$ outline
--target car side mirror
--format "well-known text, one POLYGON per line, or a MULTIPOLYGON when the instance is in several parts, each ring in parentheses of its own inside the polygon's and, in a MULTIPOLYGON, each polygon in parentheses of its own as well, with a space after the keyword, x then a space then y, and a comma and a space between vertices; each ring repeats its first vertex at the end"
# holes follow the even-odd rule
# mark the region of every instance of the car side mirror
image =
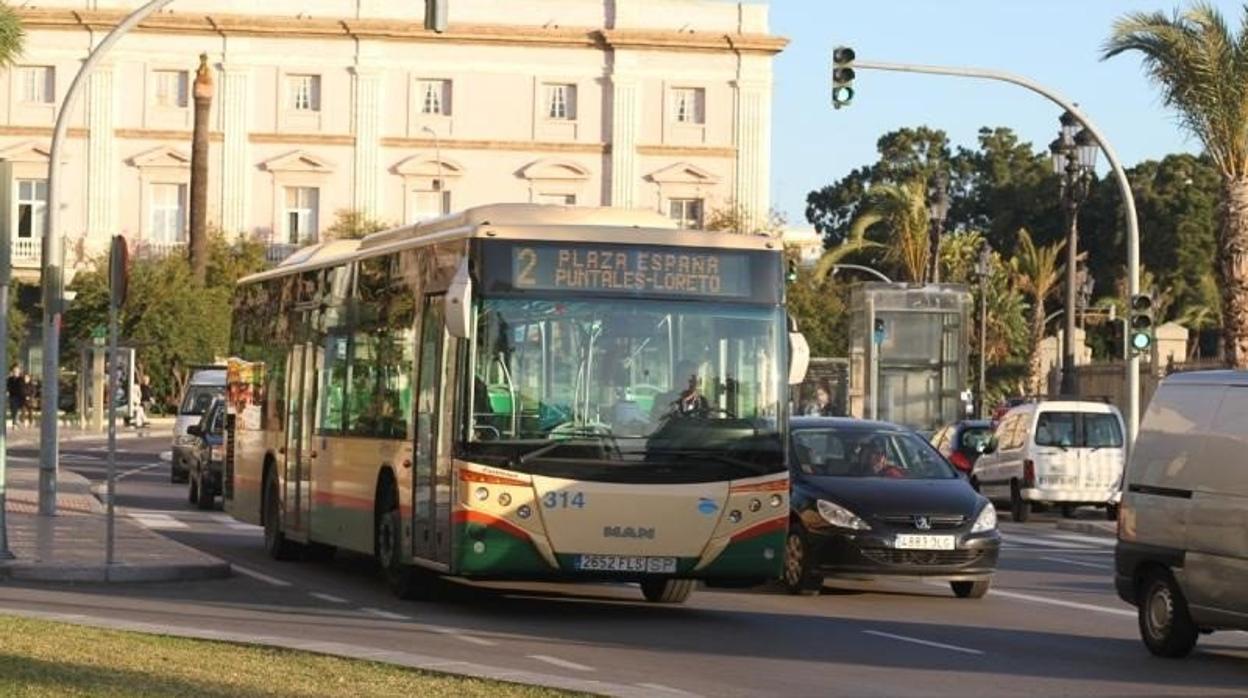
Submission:
POLYGON ((998 445, 995 437, 993 437, 977 445, 977 450, 981 455, 993 453, 997 450, 998 445))
POLYGON ((203 437, 203 431, 201 427, 197 424, 188 426, 187 433, 192 436, 199 437, 203 437))

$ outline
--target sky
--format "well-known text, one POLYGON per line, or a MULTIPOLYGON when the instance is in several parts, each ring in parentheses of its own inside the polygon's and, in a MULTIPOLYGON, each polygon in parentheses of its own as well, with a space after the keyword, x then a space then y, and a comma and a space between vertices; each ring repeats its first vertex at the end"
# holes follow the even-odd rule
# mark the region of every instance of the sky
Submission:
MULTIPOLYGON (((805 204, 807 193, 838 180, 853 169, 876 161, 876 141, 884 133, 905 126, 927 125, 947 131, 952 145, 974 147, 980 126, 1008 126, 1041 151, 1057 136, 1060 108, 1043 98, 1014 85, 947 77, 857 70, 853 106, 834 111, 830 102, 831 49, 842 44, 854 48, 860 60, 993 68, 1021 74, 1052 88, 1078 104, 1104 132, 1126 167, 1173 152, 1199 152, 1199 142, 1181 130, 1174 114, 1162 105, 1158 89, 1145 78, 1138 54, 1126 54, 1101 62, 1100 49, 1116 18, 1129 11, 1172 11, 1180 0, 770 0, 771 31, 791 41, 774 62, 772 205, 794 225, 806 225, 805 204)), ((1239 25, 1240 2, 1231 0, 1213 0, 1233 28, 1239 25)))

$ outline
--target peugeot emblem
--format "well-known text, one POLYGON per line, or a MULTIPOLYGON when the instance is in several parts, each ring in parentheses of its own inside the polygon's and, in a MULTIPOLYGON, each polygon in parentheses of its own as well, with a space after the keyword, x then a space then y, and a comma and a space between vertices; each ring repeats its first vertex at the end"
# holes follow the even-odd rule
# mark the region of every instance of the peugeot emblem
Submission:
POLYGON ((931 523, 927 516, 916 516, 914 519, 915 528, 919 530, 931 530, 931 523))

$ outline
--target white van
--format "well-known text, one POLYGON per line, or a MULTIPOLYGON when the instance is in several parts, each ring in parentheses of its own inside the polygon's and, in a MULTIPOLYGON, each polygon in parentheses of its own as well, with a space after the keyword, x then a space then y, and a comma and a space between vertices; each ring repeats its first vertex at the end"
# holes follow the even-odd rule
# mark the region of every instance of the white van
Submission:
POLYGON ((216 398, 224 398, 226 385, 226 366, 198 366, 192 368, 191 376, 181 397, 173 432, 171 471, 171 482, 186 482, 197 452, 198 439, 187 434, 187 428, 193 424, 197 424, 204 413, 216 398))
POLYGON ((1120 597, 1139 608, 1139 629, 1146 646, 1155 655, 1178 658, 1191 652, 1200 633, 1223 629, 1248 629, 1248 371, 1212 371, 1171 375, 1162 382, 1149 404, 1131 457, 1119 517, 1119 539, 1116 550, 1116 587, 1120 597))
POLYGON ((1008 411, 999 422, 987 452, 977 460, 972 470, 971 481, 989 499, 1009 502, 1013 521, 1024 523, 1029 517, 1033 503, 1058 504, 1064 516, 1072 516, 1076 507, 1083 505, 1104 507, 1112 511, 1111 501, 1118 490, 1124 466, 1124 423, 1115 406, 1093 401, 1061 400, 1042 400, 1018 405, 1008 411))

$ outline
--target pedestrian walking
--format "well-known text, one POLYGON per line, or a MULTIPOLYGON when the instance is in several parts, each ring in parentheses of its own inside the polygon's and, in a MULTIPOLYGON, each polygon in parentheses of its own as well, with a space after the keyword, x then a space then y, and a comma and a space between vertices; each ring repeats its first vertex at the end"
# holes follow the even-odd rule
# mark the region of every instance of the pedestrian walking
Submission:
POLYGON ((15 428, 19 426, 25 402, 25 383, 20 365, 14 364, 6 381, 6 390, 12 422, 15 428))
POLYGON ((143 398, 143 394, 142 385, 137 382, 132 385, 130 395, 130 402, 132 406, 132 425, 137 429, 141 429, 146 427, 148 423, 147 417, 145 411, 145 402, 143 398))

